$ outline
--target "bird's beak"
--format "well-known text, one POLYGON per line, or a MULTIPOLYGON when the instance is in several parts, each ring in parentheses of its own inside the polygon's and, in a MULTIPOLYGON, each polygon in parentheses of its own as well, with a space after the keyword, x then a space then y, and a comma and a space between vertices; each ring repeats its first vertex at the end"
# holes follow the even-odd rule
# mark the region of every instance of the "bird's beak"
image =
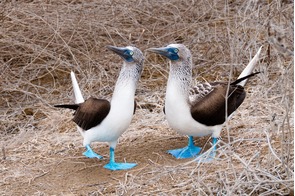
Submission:
POLYGON ((107 49, 110 49, 108 50, 112 51, 120 56, 124 58, 127 57, 125 53, 126 49, 127 48, 121 47, 117 47, 108 45, 107 47, 106 45, 107 49))
POLYGON ((160 47, 162 48, 150 48, 146 50, 148 51, 162 55, 169 58, 169 51, 167 49, 169 48, 165 47, 160 47))
POLYGON ((147 50, 161 55, 166 57, 172 61, 177 60, 180 58, 178 54, 178 50, 179 49, 168 47, 162 47, 160 48, 151 48, 147 49, 147 50), (175 51, 176 49, 177 51, 175 51))

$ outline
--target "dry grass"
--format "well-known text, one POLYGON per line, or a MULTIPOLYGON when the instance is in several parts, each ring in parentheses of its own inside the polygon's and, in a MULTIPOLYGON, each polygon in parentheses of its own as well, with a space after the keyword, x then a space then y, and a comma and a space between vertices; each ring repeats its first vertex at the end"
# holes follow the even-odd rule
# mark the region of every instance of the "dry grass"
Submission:
MULTIPOLYGON (((25 0, 21 1, 0 1, 0 108, 1 162, 0 195, 42 195, 61 194, 106 195, 110 194, 125 195, 269 195, 285 195, 293 191, 294 153, 293 72, 293 50, 294 38, 293 3, 288 1, 176 1, 84 1, 74 0, 52 1, 25 0), (52 104, 72 102, 72 90, 69 75, 70 70, 75 71, 85 97, 93 96, 110 98, 120 67, 120 59, 105 49, 106 45, 126 46, 132 44, 143 50, 176 42, 183 43, 191 49, 195 61, 194 74, 198 80, 219 80, 237 76, 262 44, 264 48, 257 70, 264 71, 247 85, 248 96, 244 103, 224 129, 216 160, 207 164, 198 164, 189 160, 175 160, 164 152, 168 148, 185 145, 185 138, 170 130, 162 113, 162 108, 168 71, 167 61, 158 56, 147 53, 144 72, 137 91, 138 109, 131 126, 121 137, 116 156, 140 163, 138 167, 129 171, 111 172, 103 170, 101 161, 84 159, 81 155, 82 149, 82 140, 71 121, 71 112, 53 109, 52 104)), ((210 146, 208 137, 197 138, 196 142, 207 150, 210 146)), ((100 152, 107 154, 107 145, 98 143, 100 152)))

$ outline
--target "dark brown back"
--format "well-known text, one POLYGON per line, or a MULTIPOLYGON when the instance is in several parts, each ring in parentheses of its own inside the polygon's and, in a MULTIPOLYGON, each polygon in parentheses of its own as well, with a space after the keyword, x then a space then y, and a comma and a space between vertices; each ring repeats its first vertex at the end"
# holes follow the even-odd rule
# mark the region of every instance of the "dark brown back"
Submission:
MULTIPOLYGON (((226 97, 228 85, 227 83, 220 83, 216 82, 211 84, 215 88, 209 94, 202 98, 193 105, 191 107, 191 113, 193 118, 197 121, 208 126, 220 125, 224 123, 226 118, 225 119, 226 113, 225 114, 226 104, 226 97)), ((227 98, 227 117, 231 114, 241 105, 245 98, 246 94, 243 87, 238 85, 229 85, 229 92, 227 98)))
POLYGON ((91 128, 100 124, 108 114, 111 106, 109 101, 102 99, 93 98, 91 97, 84 102, 80 104, 74 115, 73 121, 80 127, 85 130, 87 130, 91 128))

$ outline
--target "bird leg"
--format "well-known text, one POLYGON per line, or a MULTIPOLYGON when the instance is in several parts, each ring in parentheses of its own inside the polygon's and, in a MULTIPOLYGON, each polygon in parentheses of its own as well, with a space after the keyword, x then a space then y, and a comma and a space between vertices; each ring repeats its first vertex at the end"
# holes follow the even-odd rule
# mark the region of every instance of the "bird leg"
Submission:
POLYGON ((111 170, 125 170, 130 169, 136 166, 138 164, 134 163, 119 163, 115 162, 115 157, 114 148, 110 147, 110 159, 109 163, 104 166, 104 168, 111 170))
POLYGON ((214 158, 216 154, 216 146, 218 145, 216 145, 218 141, 218 138, 213 137, 212 140, 213 149, 211 153, 210 154, 211 157, 214 158))
POLYGON ((201 150, 201 148, 197 146, 194 145, 193 136, 189 136, 188 141, 188 145, 186 147, 178 149, 168 150, 168 153, 174 156, 175 158, 180 159, 191 158, 197 156, 201 150))
POLYGON ((198 162, 207 163, 213 161, 216 155, 216 151, 217 147, 218 138, 212 137, 212 146, 213 146, 212 150, 208 155, 207 152, 205 156, 205 153, 202 154, 197 157, 196 160, 198 162))
POLYGON ((102 159, 103 157, 102 156, 97 154, 91 149, 90 145, 86 145, 87 152, 86 150, 83 154, 83 155, 89 158, 95 158, 102 159))

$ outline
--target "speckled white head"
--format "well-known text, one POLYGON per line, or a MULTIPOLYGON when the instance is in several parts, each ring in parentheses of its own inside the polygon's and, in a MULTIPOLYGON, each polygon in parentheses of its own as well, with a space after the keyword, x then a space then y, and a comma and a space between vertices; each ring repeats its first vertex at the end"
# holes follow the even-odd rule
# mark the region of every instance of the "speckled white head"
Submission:
MULTIPOLYGON (((179 58, 175 59, 174 60, 180 60, 178 61, 186 60, 190 58, 191 58, 191 53, 190 51, 185 45, 181 44, 170 44, 165 48, 168 48, 168 50, 172 51, 176 54, 173 54, 179 56, 177 57, 179 58)), ((174 61, 172 60, 174 59, 170 59, 170 60, 174 61)))

